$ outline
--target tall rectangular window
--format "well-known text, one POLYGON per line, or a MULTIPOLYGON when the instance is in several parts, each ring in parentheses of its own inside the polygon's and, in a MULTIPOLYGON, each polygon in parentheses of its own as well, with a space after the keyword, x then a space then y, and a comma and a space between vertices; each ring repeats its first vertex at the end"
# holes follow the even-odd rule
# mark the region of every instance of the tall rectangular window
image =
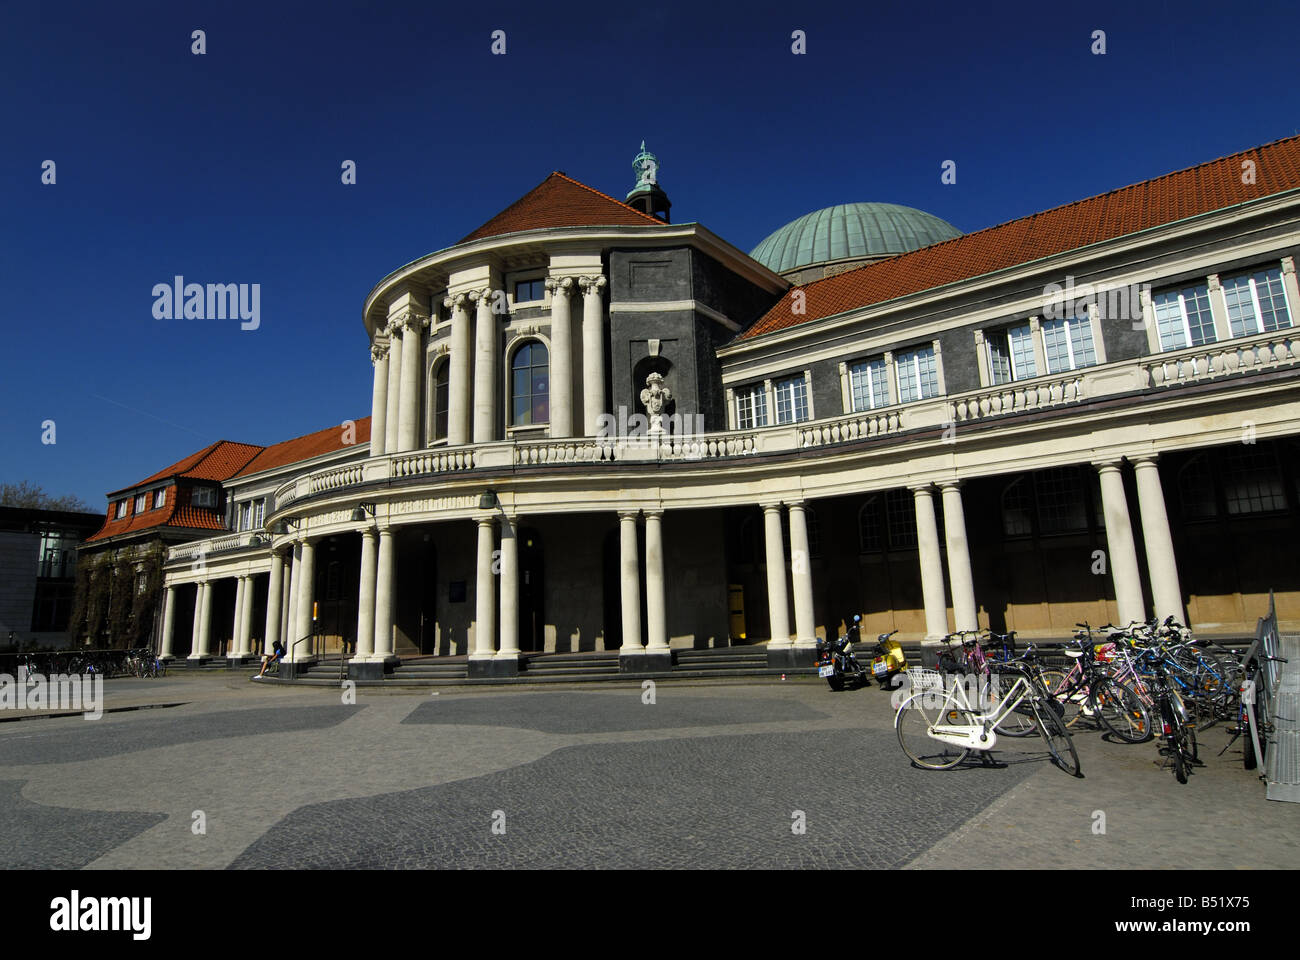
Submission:
POLYGON ((1208 284, 1200 284, 1181 289, 1162 292, 1151 297, 1162 351, 1213 343, 1217 339, 1214 327, 1209 298, 1208 284))
POLYGON ((1050 375, 1093 365, 1097 362, 1090 317, 1084 313, 1076 317, 1042 321, 1041 327, 1048 370, 1050 375))
POLYGON ((883 357, 869 361, 862 361, 852 364, 849 368, 851 407, 852 412, 858 412, 888 405, 890 401, 887 378, 887 368, 883 357))
POLYGON ((995 385, 1037 376, 1031 328, 1028 323, 1004 330, 987 332, 985 338, 992 381, 995 385))
POLYGON ((116 518, 119 519, 123 518, 127 515, 128 501, 124 499, 118 502, 116 506, 116 518))
POLYGON ((1248 336, 1290 327, 1292 323, 1280 269, 1275 268, 1223 279, 1223 287, 1231 333, 1233 337, 1248 336))
POLYGON ((146 511, 148 502, 148 495, 143 493, 136 496, 134 508, 134 513, 139 514, 146 511))
POLYGON ((776 421, 779 425, 809 420, 806 379, 801 375, 778 381, 775 385, 776 421))
POLYGON ((165 493, 165 487, 156 491, 154 495, 154 509, 158 509, 164 506, 166 494, 165 493))
POLYGON ((750 429, 767 425, 767 411, 766 394, 762 384, 758 384, 735 391, 737 409, 737 428, 742 429, 750 429))
POLYGON ((899 402, 908 402, 921 399, 928 399, 938 395, 938 382, 936 358, 932 346, 898 354, 895 362, 898 385, 899 402))
POLYGON ((263 523, 265 499, 259 499, 253 502, 253 516, 252 529, 261 529, 263 523))

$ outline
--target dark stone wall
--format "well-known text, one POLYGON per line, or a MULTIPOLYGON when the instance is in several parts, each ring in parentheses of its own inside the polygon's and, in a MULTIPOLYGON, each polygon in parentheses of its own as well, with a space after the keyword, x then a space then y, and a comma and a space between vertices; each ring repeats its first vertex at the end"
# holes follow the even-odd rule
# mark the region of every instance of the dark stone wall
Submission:
POLYGON ((844 407, 838 361, 832 360, 823 360, 811 363, 811 379, 813 414, 816 419, 829 417, 848 412, 844 407))
POLYGON ((953 394, 979 388, 978 356, 975 343, 973 326, 941 332, 937 338, 940 342, 941 362, 946 393, 953 394))

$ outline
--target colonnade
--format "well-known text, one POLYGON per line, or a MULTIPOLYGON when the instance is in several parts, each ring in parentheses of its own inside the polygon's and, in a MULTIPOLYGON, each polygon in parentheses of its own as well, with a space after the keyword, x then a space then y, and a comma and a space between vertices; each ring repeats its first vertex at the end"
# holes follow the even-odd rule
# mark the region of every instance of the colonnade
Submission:
MULTIPOLYGON (((927 640, 938 640, 948 633, 949 590, 955 630, 978 630, 978 615, 960 479, 910 485, 914 501, 918 561, 927 640), (943 544, 940 539, 934 487, 943 513, 943 544)), ((806 503, 801 500, 760 502, 763 512, 771 650, 798 654, 816 649, 815 616, 806 503), (791 561, 787 566, 782 512, 788 517, 791 561)), ((618 511, 622 657, 669 654, 662 509, 626 509, 618 511), (644 519, 644 555, 637 526, 644 519), (645 591, 645 624, 640 602, 645 591)), ((489 661, 517 663, 520 654, 518 630, 519 582, 518 517, 501 512, 477 518, 476 615, 471 664, 489 661)), ((381 663, 394 656, 395 547, 393 526, 383 522, 362 528, 356 661, 381 663)), ((272 552, 266 606, 265 651, 283 637, 290 661, 306 659, 311 652, 295 641, 312 634, 315 540, 303 536, 272 552)), ((1156 454, 1133 457, 1137 502, 1155 615, 1184 619, 1181 589, 1156 454)), ((1107 543, 1107 561, 1121 624, 1146 618, 1138 555, 1120 459, 1097 462, 1107 543)), ((251 655, 254 574, 238 576, 231 657, 251 655)), ((214 579, 197 582, 190 659, 210 658, 214 579)), ((161 655, 171 657, 176 585, 165 592, 161 655)))
MULTIPOLYGON (((603 296, 608 280, 602 275, 556 276, 545 281, 551 298, 549 368, 549 437, 595 436, 605 405, 605 341, 603 296), (581 325, 581 382, 575 380, 575 337, 572 299, 581 294, 583 302, 581 325)), ((448 295, 441 302, 450 315, 450 333, 446 339, 448 371, 447 444, 454 445, 500 440, 510 411, 500 409, 501 383, 510 384, 502 355, 504 291, 489 285, 448 295)), ((377 329, 370 353, 374 370, 372 398, 371 456, 410 451, 426 445, 419 432, 426 395, 427 332, 438 326, 437 321, 419 310, 423 295, 408 291, 391 302, 388 322, 377 329)))

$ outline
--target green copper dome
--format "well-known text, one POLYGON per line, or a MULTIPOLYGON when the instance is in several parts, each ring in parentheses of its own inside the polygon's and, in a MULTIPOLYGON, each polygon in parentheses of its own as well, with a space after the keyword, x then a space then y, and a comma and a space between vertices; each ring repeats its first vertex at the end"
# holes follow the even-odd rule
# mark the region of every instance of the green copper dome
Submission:
POLYGON ((856 258, 873 259, 891 256, 959 236, 961 232, 945 221, 918 209, 890 203, 853 203, 824 208, 805 215, 787 224, 768 236, 751 251, 750 256, 778 274, 816 264, 856 258))

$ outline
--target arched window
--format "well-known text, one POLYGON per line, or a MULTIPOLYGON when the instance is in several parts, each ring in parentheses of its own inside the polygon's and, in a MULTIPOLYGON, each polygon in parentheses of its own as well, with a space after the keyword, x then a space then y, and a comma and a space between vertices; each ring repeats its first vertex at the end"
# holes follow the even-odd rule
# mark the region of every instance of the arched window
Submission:
POLYGON ((864 553, 881 551, 882 547, 882 535, 879 497, 873 496, 866 501, 859 510, 858 518, 859 524, 860 551, 864 553))
POLYGON ((541 342, 531 341, 520 347, 514 354, 511 362, 512 380, 512 424, 516 426, 549 423, 549 376, 547 348, 541 342))
POLYGON ((449 363, 445 360, 436 364, 430 378, 430 409, 432 427, 430 439, 434 441, 447 439, 448 433, 449 403, 449 363))
POLYGON ((1032 513, 1033 505, 1030 493, 1022 475, 1005 486, 1001 496, 1002 523, 1005 536, 1009 538, 1031 536, 1033 532, 1032 513))

